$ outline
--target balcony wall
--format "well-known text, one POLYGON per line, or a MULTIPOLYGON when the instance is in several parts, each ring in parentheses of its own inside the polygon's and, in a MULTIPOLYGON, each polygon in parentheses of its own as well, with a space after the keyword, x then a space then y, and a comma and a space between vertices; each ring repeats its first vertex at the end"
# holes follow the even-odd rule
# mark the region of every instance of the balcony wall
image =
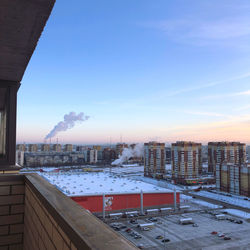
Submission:
POLYGON ((100 249, 104 250, 121 249, 136 249, 135 246, 110 228, 86 210, 81 207, 37 174, 30 174, 26 175, 4 175, 0 176, 0 250, 10 250, 23 249, 27 250, 42 249, 57 249, 61 250, 76 249, 100 249))

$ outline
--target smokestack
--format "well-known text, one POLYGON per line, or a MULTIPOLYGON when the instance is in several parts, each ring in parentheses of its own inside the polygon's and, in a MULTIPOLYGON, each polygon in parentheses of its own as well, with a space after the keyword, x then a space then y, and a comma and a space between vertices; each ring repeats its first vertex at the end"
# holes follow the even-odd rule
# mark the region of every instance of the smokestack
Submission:
POLYGON ((58 134, 59 132, 64 131, 65 131, 74 127, 76 122, 78 121, 80 122, 88 120, 91 117, 89 116, 85 116, 83 112, 79 113, 78 115, 74 112, 70 112, 69 114, 65 114, 64 117, 64 121, 61 121, 56 125, 55 126, 45 138, 46 139, 50 139, 58 134))

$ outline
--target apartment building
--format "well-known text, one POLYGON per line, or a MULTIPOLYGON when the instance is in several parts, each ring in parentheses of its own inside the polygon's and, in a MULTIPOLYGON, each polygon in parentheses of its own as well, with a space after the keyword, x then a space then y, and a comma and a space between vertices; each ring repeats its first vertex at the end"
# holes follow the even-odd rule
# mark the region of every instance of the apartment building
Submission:
POLYGON ((64 151, 67 152, 72 152, 73 150, 73 145, 71 144, 65 144, 64 147, 64 151))
POLYGON ((243 164, 239 165, 231 163, 223 163, 221 164, 217 164, 216 167, 216 189, 222 191, 227 192, 238 195, 242 195, 250 197, 250 164, 243 164))
POLYGON ((116 154, 118 158, 120 154, 121 155, 124 149, 124 148, 128 148, 129 146, 129 145, 124 143, 120 143, 116 145, 116 154))
POLYGON ((41 151, 44 152, 49 152, 50 150, 50 144, 42 144, 41 147, 41 151))
POLYGON ((38 145, 36 144, 29 144, 28 146, 29 152, 37 152, 38 150, 38 145))
POLYGON ((16 149, 16 150, 21 151, 26 151, 26 145, 24 144, 17 144, 16 149))
POLYGON ((54 144, 53 147, 53 151, 57 152, 61 152, 62 148, 61 144, 54 144))
POLYGON ((88 163, 92 164, 97 163, 97 159, 98 161, 97 156, 98 156, 97 152, 99 152, 95 149, 87 149, 89 150, 85 150, 84 153, 84 158, 86 163, 88 163))
POLYGON ((171 152, 172 154, 171 160, 172 164, 172 177, 176 182, 181 183, 185 183, 190 179, 199 178, 199 177, 202 172, 202 166, 201 147, 201 143, 198 143, 186 141, 176 141, 178 142, 172 144, 171 152))
POLYGON ((217 164, 221 164, 224 162, 235 164, 242 164, 246 162, 246 144, 238 142, 228 142, 224 141, 226 142, 209 142, 208 145, 208 172, 215 173, 216 167, 217 164))
POLYGON ((144 176, 146 176, 156 178, 162 178, 165 173, 165 143, 151 142, 147 143, 144 143, 144 176))

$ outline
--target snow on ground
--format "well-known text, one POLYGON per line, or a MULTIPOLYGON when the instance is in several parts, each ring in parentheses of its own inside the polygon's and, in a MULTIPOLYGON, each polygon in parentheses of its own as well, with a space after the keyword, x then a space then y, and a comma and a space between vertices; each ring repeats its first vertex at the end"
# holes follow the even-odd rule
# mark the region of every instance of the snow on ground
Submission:
POLYGON ((137 166, 127 166, 117 167, 107 168, 103 170, 106 172, 110 172, 116 174, 130 175, 133 174, 139 175, 143 175, 144 171, 144 166, 140 166, 136 165, 137 166))
POLYGON ((205 191, 200 191, 198 194, 198 195, 209 198, 217 200, 228 203, 229 204, 235 205, 246 208, 250 208, 250 201, 242 199, 243 198, 238 198, 234 196, 233 197, 229 197, 221 194, 213 193, 205 191))
POLYGON ((171 164, 166 164, 165 167, 166 170, 171 170, 172 168, 171 164))
POLYGON ((134 179, 148 183, 155 185, 159 187, 161 187, 173 190, 176 189, 178 191, 179 191, 183 190, 183 188, 179 186, 172 184, 164 180, 159 180, 155 179, 142 176, 137 176, 135 177, 134 178, 134 179))
POLYGON ((226 210, 222 210, 224 211, 231 215, 239 217, 245 219, 250 219, 250 213, 245 212, 240 210, 234 209, 224 209, 226 210))
POLYGON ((48 180, 52 184, 57 186, 61 191, 67 195, 73 196, 86 195, 99 195, 104 193, 106 194, 129 193, 140 193, 142 189, 142 191, 146 193, 159 193, 163 192, 165 193, 172 192, 172 190, 167 189, 159 187, 146 183, 132 179, 115 176, 107 173, 100 172, 96 173, 38 173, 42 176, 48 180))
POLYGON ((180 197, 180 201, 186 203, 184 202, 189 202, 193 203, 206 207, 214 209, 218 208, 222 208, 222 206, 216 205, 208 202, 202 201, 198 199, 195 199, 190 196, 185 195, 181 194, 180 197))
POLYGON ((222 208, 224 206, 217 205, 207 202, 196 199, 192 199, 191 202, 202 206, 214 209, 218 208, 222 208))

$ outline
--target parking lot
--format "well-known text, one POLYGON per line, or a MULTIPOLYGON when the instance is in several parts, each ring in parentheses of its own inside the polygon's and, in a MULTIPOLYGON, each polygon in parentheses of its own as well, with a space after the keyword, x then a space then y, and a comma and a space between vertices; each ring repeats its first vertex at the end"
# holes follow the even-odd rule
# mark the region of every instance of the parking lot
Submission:
POLYGON ((137 246, 139 246, 143 249, 178 249, 182 250, 187 249, 237 249, 250 249, 250 224, 244 220, 230 215, 225 215, 225 219, 216 219, 215 214, 219 214, 223 212, 217 209, 211 212, 205 210, 198 212, 178 214, 173 215, 153 216, 153 219, 149 217, 147 218, 131 218, 124 220, 113 221, 108 224, 114 228, 114 229, 137 246), (187 221, 188 218, 193 220, 190 224, 184 225, 180 225, 180 219, 183 219, 187 221), (138 226, 141 224, 148 224, 145 231, 138 226), (155 223, 152 227, 150 223, 155 223))

